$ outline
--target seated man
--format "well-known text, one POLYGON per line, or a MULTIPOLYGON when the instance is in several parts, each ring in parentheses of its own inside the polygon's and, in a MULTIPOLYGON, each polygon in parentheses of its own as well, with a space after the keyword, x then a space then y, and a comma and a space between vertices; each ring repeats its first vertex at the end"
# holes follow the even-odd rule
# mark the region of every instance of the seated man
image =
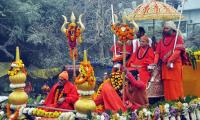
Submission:
POLYGON ((74 105, 75 103, 78 99, 79 95, 78 95, 76 87, 69 81, 68 80, 68 73, 67 71, 63 71, 63 72, 59 74, 59 81, 54 85, 50 91, 50 92, 45 100, 44 105, 48 106, 49 107, 59 108, 72 110, 74 109, 74 105))
POLYGON ((149 64, 150 66, 153 65, 154 61, 154 55, 155 57, 153 49, 149 46, 149 41, 148 36, 144 35, 145 36, 142 36, 140 41, 140 45, 137 49, 135 53, 132 54, 128 62, 127 63, 127 67, 134 70, 137 69, 140 75, 141 80, 142 80, 146 83, 147 83, 151 76, 151 72, 149 72, 148 68, 149 64))
POLYGON ((111 110, 113 112, 119 112, 117 111, 122 110, 124 113, 126 110, 126 109, 119 94, 120 90, 122 87, 122 82, 121 75, 118 68, 115 68, 119 66, 118 65, 114 65, 112 73, 112 75, 108 77, 104 81, 100 86, 97 92, 97 96, 94 99, 95 102, 97 106, 97 112, 102 112, 106 110, 111 110), (99 109, 98 108, 99 105, 104 107, 101 110, 99 109), (121 83, 120 85, 116 86, 115 82, 121 83), (117 76, 121 78, 113 79, 117 77, 117 76))
MULTIPOLYGON (((147 84, 151 77, 151 71, 149 71, 149 68, 153 68, 154 67, 153 62, 154 64, 154 54, 153 50, 149 45, 149 41, 148 36, 145 35, 141 37, 140 41, 140 45, 137 49, 135 53, 132 54, 127 64, 127 68, 128 67, 130 71, 133 71, 136 78, 132 77, 134 76, 128 72, 127 71, 127 75, 126 75, 128 79, 127 79, 129 84, 125 87, 125 95, 124 95, 127 101, 127 102, 132 104, 131 108, 134 109, 136 109, 140 107, 140 106, 147 105, 148 103, 146 88, 147 84), (139 74, 139 78, 138 76, 139 74)), ((129 107, 131 106, 129 105, 128 105, 129 107)))

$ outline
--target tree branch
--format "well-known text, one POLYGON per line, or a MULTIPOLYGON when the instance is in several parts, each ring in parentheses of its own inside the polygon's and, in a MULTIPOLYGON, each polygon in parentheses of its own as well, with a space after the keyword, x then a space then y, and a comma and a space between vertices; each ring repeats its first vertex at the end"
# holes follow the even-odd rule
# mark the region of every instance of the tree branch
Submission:
POLYGON ((0 46, 0 50, 4 52, 5 53, 7 57, 14 59, 14 57, 11 53, 7 51, 6 47, 2 46, 0 46))

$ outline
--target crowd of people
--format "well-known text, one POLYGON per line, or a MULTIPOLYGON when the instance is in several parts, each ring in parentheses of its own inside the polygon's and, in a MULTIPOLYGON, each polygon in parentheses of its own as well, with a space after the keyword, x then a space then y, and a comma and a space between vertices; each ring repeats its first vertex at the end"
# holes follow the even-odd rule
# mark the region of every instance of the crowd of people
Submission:
MULTIPOLYGON (((112 110, 114 113, 120 110, 124 111, 128 109, 135 110, 143 106, 147 106, 149 105, 147 93, 147 87, 148 83, 151 78, 152 72, 156 67, 161 66, 161 80, 163 80, 164 86, 164 96, 165 100, 176 100, 184 97, 183 89, 182 76, 182 71, 183 59, 185 59, 185 51, 183 39, 181 35, 180 31, 177 31, 175 23, 171 21, 167 21, 163 27, 162 37, 156 45, 156 50, 152 49, 152 40, 146 35, 143 27, 139 27, 137 34, 136 32, 137 39, 127 42, 126 47, 126 67, 122 67, 122 57, 118 57, 122 54, 122 44, 119 42, 117 43, 116 48, 118 56, 114 56, 113 59, 114 65, 111 74, 106 74, 106 77, 104 77, 100 94, 93 98, 97 106, 103 104, 103 110, 112 110), (112 79, 114 79, 113 75, 119 75, 115 72, 119 72, 121 77, 123 72, 125 75, 125 81, 117 86, 114 87, 114 83, 112 79), (177 41, 176 40, 176 34, 178 34, 177 41), (159 60, 161 64, 158 65, 159 60)), ((46 99, 44 103, 47 106, 72 110, 75 108, 73 106, 79 96, 76 88, 68 79, 68 73, 65 71, 59 75, 59 81, 54 85, 46 99)), ((113 47, 111 49, 114 53, 114 49, 113 47)))

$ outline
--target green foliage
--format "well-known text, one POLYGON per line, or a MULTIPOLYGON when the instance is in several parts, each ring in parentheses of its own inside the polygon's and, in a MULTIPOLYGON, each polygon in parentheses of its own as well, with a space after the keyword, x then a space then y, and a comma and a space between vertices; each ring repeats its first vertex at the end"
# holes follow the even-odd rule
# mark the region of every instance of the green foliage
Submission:
POLYGON ((34 99, 32 98, 28 98, 28 102, 26 103, 30 104, 34 104, 34 99))
POLYGON ((51 67, 55 67, 60 66, 66 64, 71 64, 71 60, 69 57, 69 52, 66 37, 65 35, 61 33, 60 28, 64 21, 61 15, 66 15, 69 22, 71 13, 73 11, 76 17, 76 23, 79 15, 83 14, 82 20, 86 28, 83 34, 83 43, 79 48, 79 57, 78 61, 82 60, 82 49, 88 49, 88 53, 90 56, 90 60, 99 63, 103 65, 107 65, 111 64, 111 55, 109 49, 113 42, 113 35, 110 30, 111 16, 111 12, 110 8, 111 2, 114 6, 114 12, 119 15, 125 8, 131 8, 132 1, 122 0, 115 0, 115 3, 111 0, 45 0, 1 0, 0 5, 0 16, 2 12, 2 19, 0 19, 0 25, 2 30, 0 30, 0 37, 3 36, 6 44, 2 46, 9 47, 9 52, 14 55, 14 48, 10 50, 10 46, 14 46, 19 45, 22 55, 26 54, 27 61, 35 66, 42 68, 51 67), (120 3, 123 5, 119 8, 118 3, 120 3))
POLYGON ((42 100, 42 95, 41 94, 37 96, 35 102, 38 103, 42 100))

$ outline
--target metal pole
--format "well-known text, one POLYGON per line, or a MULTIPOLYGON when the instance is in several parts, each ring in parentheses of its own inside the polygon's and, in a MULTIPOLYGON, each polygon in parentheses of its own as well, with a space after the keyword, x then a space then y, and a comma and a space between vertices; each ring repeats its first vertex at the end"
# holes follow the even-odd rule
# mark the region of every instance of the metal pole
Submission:
POLYGON ((175 44, 174 42, 173 53, 176 47, 178 37, 179 33, 180 24, 181 22, 182 14, 184 6, 185 0, 182 0, 182 5, 181 3, 182 6, 180 15, 178 23, 178 26, 176 31, 175 44))
MULTIPOLYGON (((113 38, 114 44, 114 55, 118 54, 116 52, 116 37, 114 33, 113 36, 114 40, 113 38)), ((111 4, 111 8, 112 16, 112 24, 116 23, 114 21, 114 17, 113 4, 111 4)))

